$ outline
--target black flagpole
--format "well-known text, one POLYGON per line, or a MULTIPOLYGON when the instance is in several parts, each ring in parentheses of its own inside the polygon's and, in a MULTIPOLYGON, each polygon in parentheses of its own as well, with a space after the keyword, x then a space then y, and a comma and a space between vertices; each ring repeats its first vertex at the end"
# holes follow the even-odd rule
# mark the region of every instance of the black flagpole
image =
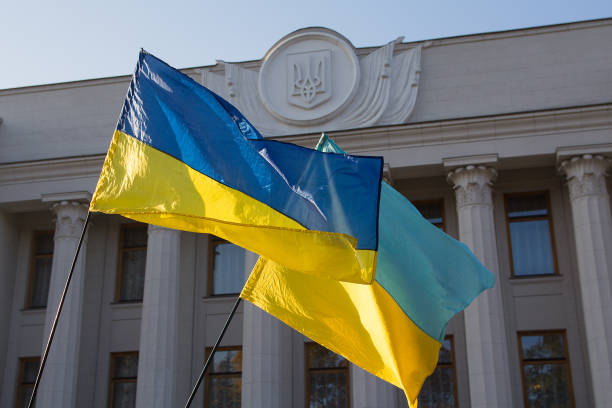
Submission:
POLYGON ((190 395, 188 400, 185 405, 185 408, 189 408, 202 381, 204 377, 210 363, 229 325, 241 300, 239 295, 228 318, 210 354, 207 359, 198 379, 190 395))
POLYGON ((30 399, 28 404, 28 408, 32 408, 34 403, 37 391, 44 369, 48 355, 59 319, 60 315, 71 280, 78 256, 86 231, 91 213, 88 211, 86 218, 78 244, 75 255, 73 259, 69 273, 67 277, 61 297, 54 319, 46 346, 43 355, 40 367, 39 368, 30 399))

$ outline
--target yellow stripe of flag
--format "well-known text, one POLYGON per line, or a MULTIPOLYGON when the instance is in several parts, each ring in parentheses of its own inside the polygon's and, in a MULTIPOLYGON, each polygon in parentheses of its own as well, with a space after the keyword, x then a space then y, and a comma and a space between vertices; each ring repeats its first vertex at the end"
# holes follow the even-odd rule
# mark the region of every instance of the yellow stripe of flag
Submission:
POLYGON ((418 394, 426 377, 435 369, 441 343, 429 336, 411 321, 388 293, 375 281, 371 286, 326 279, 300 273, 261 257, 252 272, 240 296, 322 345, 346 358, 358 366, 403 389, 412 408, 416 407, 418 394))
POLYGON ((255 199, 194 170, 182 162, 118 130, 114 134, 96 191, 90 206, 90 210, 122 215, 135 220, 181 230, 213 234, 231 241, 247 249, 283 263, 289 267, 320 276, 354 281, 357 274, 362 282, 371 280, 374 272, 376 252, 371 250, 355 250, 355 238, 343 234, 308 230, 290 218, 255 199), (296 257, 296 248, 300 249, 296 257))

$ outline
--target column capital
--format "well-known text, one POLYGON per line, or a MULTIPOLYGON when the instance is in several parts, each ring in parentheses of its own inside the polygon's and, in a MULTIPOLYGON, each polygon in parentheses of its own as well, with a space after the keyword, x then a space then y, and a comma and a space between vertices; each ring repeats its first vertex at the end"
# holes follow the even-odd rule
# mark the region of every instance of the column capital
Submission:
POLYGON ((612 165, 612 160, 604 156, 600 155, 584 154, 585 155, 575 156, 567 160, 562 161, 558 168, 559 172, 565 175, 568 181, 570 196, 572 200, 576 198, 591 195, 603 195, 607 193, 605 178, 609 169, 612 165))
POLYGON ((482 165, 468 165, 468 166, 456 168, 448 173, 447 180, 452 184, 455 189, 458 207, 479 204, 492 205, 491 187, 497 176, 497 171, 493 168, 482 165))
POLYGON ((87 216, 88 209, 87 205, 73 201, 61 201, 53 204, 52 209, 56 216, 56 227, 55 238, 69 237, 72 238, 79 237, 82 231, 83 224, 87 216))

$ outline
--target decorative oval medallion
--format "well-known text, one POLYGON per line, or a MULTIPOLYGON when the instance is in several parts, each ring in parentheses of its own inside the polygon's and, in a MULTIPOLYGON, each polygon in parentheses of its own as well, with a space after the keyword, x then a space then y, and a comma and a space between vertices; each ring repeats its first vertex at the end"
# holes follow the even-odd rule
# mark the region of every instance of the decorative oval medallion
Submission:
POLYGON ((352 98, 358 86, 360 73, 358 59, 350 42, 334 30, 316 27, 298 30, 286 36, 275 44, 265 56, 259 75, 259 94, 264 105, 271 114, 283 122, 294 125, 310 125, 326 121, 338 113, 352 98))

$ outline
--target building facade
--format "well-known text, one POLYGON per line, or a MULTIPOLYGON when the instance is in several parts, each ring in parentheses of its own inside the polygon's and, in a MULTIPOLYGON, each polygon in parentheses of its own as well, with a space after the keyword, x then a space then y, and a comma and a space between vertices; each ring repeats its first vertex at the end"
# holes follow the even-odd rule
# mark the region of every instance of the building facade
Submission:
MULTIPOLYGON (((301 29, 279 40, 261 60, 186 69, 182 71, 235 104, 265 136, 313 148, 324 130, 348 153, 384 156, 386 180, 414 203, 428 220, 468 245, 498 279, 495 285, 450 322, 436 371, 425 384, 419 407, 612 407, 612 224, 610 199, 612 151, 612 18, 551 26, 406 43, 400 38, 380 47, 356 48, 340 34, 324 28, 301 29)), ((219 333, 256 256, 215 237, 138 224, 117 216, 92 214, 38 395, 36 407, 182 407, 207 355, 219 333)), ((0 407, 22 407, 31 388, 106 151, 130 78, 129 76, 0 90, 0 407)), ((402 392, 332 354, 248 303, 241 305, 230 326, 212 367, 192 407, 406 407, 402 392)))

